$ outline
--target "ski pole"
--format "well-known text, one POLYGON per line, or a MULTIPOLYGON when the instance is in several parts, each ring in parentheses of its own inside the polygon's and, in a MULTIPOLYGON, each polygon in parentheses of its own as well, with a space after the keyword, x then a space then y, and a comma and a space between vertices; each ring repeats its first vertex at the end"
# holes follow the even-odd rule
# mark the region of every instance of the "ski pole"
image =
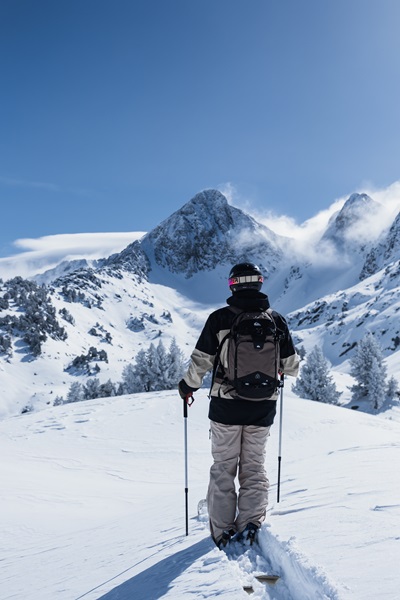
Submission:
POLYGON ((284 375, 282 372, 281 376, 280 387, 280 411, 279 434, 279 439, 278 462, 278 471, 277 494, 277 503, 281 502, 280 501, 280 488, 281 470, 282 448, 282 433, 283 411, 283 395, 284 379, 284 375))
POLYGON ((184 438, 185 460, 185 527, 186 537, 189 533, 188 528, 188 495, 189 491, 188 486, 188 454, 187 431, 188 406, 190 406, 193 404, 194 400, 192 393, 188 393, 183 400, 184 412, 184 438))

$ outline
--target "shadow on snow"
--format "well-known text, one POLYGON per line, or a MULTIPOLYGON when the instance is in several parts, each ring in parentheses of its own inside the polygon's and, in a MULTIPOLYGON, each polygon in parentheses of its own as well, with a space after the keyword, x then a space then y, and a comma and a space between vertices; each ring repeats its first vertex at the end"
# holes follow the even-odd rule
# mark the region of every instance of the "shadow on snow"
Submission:
POLYGON ((209 537, 189 547, 164 559, 145 570, 103 595, 97 600, 132 600, 132 598, 146 598, 146 600, 157 600, 165 595, 172 586, 172 582, 200 557, 210 551, 214 547, 209 537))

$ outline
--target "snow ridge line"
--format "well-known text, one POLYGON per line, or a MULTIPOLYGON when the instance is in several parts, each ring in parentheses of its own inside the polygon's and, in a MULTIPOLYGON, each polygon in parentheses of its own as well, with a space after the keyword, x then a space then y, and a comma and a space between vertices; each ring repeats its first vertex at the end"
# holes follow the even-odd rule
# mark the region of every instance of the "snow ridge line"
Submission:
POLYGON ((322 568, 316 565, 310 564, 310 560, 297 549, 294 536, 287 541, 281 541, 268 530, 269 526, 262 526, 258 538, 258 543, 262 551, 263 556, 267 557, 274 572, 280 574, 292 598, 298 598, 301 590, 301 597, 310 600, 340 600, 339 591, 324 572, 322 568))

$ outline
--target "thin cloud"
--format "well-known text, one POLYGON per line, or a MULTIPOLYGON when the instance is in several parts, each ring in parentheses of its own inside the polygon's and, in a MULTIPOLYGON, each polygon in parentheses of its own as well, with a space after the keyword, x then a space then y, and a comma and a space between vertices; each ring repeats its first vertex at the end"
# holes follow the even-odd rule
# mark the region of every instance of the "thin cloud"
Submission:
POLYGON ((0 184, 9 187, 15 187, 31 189, 37 189, 55 193, 60 193, 62 192, 79 196, 90 197, 94 194, 93 190, 85 188, 71 188, 67 187, 65 188, 57 184, 47 182, 28 180, 0 176, 0 184))
POLYGON ((44 189, 50 191, 56 192, 61 191, 61 187, 55 184, 46 182, 32 181, 12 178, 0 176, 0 183, 6 186, 13 187, 20 187, 33 188, 44 189))
POLYGON ((42 273, 63 261, 68 260, 88 259, 92 260, 106 257, 122 250, 128 245, 143 236, 145 232, 125 232, 109 233, 86 233, 53 235, 36 238, 28 238, 16 240, 13 244, 20 252, 7 258, 0 258, 0 277, 7 279, 19 275, 23 277, 29 277, 42 273))

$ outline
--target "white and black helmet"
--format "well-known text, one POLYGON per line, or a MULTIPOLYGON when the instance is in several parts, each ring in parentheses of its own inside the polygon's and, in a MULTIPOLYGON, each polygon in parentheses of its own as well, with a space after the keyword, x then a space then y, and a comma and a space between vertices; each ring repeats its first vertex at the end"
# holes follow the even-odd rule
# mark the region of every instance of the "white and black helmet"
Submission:
POLYGON ((236 292, 242 290, 251 289, 260 291, 263 283, 263 276, 258 266, 252 263, 241 263, 233 266, 230 272, 228 282, 231 291, 236 292))

